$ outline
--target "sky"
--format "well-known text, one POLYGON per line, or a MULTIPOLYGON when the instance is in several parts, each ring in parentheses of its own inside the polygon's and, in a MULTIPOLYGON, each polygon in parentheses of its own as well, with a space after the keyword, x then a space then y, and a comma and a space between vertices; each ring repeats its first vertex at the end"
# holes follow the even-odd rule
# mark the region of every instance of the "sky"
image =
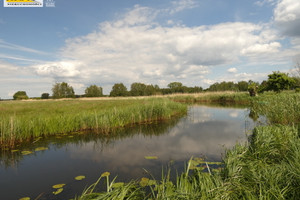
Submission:
POLYGON ((53 0, 55 7, 45 7, 46 0, 43 7, 26 8, 4 7, 3 0, 0 0, 0 99, 10 99, 16 91, 26 91, 29 97, 40 97, 42 93, 52 94, 51 89, 55 83, 66 82, 74 88, 76 94, 83 94, 86 87, 95 84, 104 88, 104 94, 109 94, 114 83, 123 83, 130 91, 130 85, 135 82, 158 85, 162 88, 166 87, 171 82, 179 82, 188 87, 199 86, 206 88, 214 82, 251 80, 260 82, 267 79, 267 75, 274 71, 291 72, 296 63, 300 61, 300 0, 109 0, 53 0))

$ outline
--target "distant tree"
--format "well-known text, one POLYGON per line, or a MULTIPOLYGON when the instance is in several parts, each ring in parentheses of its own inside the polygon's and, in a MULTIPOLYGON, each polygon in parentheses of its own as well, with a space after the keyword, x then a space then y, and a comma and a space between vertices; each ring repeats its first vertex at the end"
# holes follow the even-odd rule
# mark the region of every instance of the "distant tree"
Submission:
POLYGON ((103 91, 102 87, 99 87, 95 85, 92 85, 88 87, 85 90, 85 96, 88 97, 99 97, 103 96, 103 91))
POLYGON ((154 86, 152 85, 146 85, 145 92, 144 90, 144 95, 147 96, 155 95, 156 94, 156 90, 154 86))
POLYGON ((128 96, 128 92, 126 86, 122 83, 116 83, 118 84, 114 84, 110 93, 110 96, 114 97, 119 96, 128 96))
POLYGON ((49 93, 42 93, 41 98, 42 99, 49 99, 49 93))
POLYGON ((134 82, 136 83, 132 83, 131 86, 130 95, 135 96, 144 96, 147 94, 145 94, 147 86, 148 85, 143 84, 145 83, 140 83, 134 82))
POLYGON ((268 90, 268 84, 266 80, 263 80, 258 86, 257 92, 260 93, 262 93, 268 90))
POLYGON ((239 81, 237 84, 238 90, 241 91, 247 91, 248 89, 248 82, 244 81, 239 81))
POLYGON ((183 84, 180 82, 172 82, 168 84, 169 90, 170 88, 171 93, 183 93, 184 91, 183 84))
POLYGON ((16 92, 13 96, 14 101, 15 100, 19 100, 28 99, 28 97, 25 91, 20 91, 16 92))
POLYGON ((68 83, 63 82, 61 83, 57 83, 53 86, 52 90, 53 94, 52 97, 55 98, 73 98, 75 97, 75 93, 72 86, 69 86, 68 83))
POLYGON ((273 74, 270 74, 269 73, 267 82, 268 86, 268 90, 272 90, 276 92, 279 92, 283 90, 287 90, 294 86, 295 82, 295 81, 293 78, 289 77, 287 73, 282 73, 278 71, 277 72, 273 72, 273 74))

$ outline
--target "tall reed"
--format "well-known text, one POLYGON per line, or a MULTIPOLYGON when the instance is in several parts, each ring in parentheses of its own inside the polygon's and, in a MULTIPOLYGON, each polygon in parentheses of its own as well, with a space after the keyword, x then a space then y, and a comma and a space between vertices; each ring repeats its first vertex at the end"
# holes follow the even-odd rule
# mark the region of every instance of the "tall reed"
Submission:
POLYGON ((95 129, 101 132, 107 133, 118 127, 121 127, 136 123, 148 123, 157 120, 168 119, 175 115, 186 113, 187 109, 186 105, 179 104, 166 99, 159 98, 155 99, 148 98, 141 100, 133 99, 105 101, 89 101, 71 100, 67 101, 25 102, 1 102, 0 107, 3 111, 0 115, 0 141, 1 147, 7 147, 12 146, 16 143, 26 141, 41 136, 65 133, 86 129, 95 129))

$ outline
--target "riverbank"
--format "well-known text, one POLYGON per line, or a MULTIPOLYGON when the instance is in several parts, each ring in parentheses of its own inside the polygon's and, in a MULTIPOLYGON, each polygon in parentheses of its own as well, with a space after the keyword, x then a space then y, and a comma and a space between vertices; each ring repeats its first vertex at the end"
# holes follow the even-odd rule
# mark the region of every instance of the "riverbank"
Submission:
POLYGON ((108 133, 116 128, 139 123, 149 123, 158 120, 170 119, 172 116, 184 114, 187 110, 187 106, 162 98, 143 98, 145 99, 135 98, 121 99, 115 98, 108 101, 98 100, 93 100, 85 101, 74 99, 63 100, 33 101, 16 101, 0 102, 0 144, 2 149, 8 148, 12 148, 17 144, 24 142, 32 141, 36 138, 51 135, 56 135, 68 133, 76 131, 93 129, 101 133, 108 133))
POLYGON ((267 93, 250 99, 252 114, 258 116, 263 115, 267 117, 269 125, 255 127, 246 144, 237 144, 234 148, 227 150, 223 160, 222 168, 214 169, 209 162, 197 159, 191 159, 188 163, 185 172, 178 175, 175 182, 170 179, 169 172, 165 172, 160 180, 155 180, 150 176, 137 181, 133 181, 129 183, 117 183, 116 180, 110 181, 109 177, 109 173, 103 173, 98 181, 84 192, 81 197, 76 198, 77 200, 106 199, 224 199, 228 200, 237 199, 297 199, 300 195, 300 149, 299 126, 295 124, 300 122, 300 94, 290 93, 267 93), (100 193, 94 193, 95 186, 101 181, 105 181, 107 185, 107 191, 100 193))

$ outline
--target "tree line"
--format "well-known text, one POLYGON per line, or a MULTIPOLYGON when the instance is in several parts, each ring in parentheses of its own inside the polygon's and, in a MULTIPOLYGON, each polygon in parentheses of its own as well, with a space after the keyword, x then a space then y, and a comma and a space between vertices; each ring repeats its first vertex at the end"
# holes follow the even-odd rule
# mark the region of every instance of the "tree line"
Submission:
MULTIPOLYGON (((161 88, 157 85, 147 84, 136 82, 132 83, 129 91, 123 83, 118 83, 114 84, 108 96, 114 97, 123 96, 142 96, 161 95, 179 93, 198 93, 208 91, 249 91, 250 95, 254 97, 257 93, 261 93, 267 91, 272 91, 279 92, 283 90, 287 90, 296 89, 299 93, 300 89, 300 75, 291 77, 288 73, 283 73, 278 71, 268 75, 268 79, 263 81, 260 83, 249 80, 250 81, 240 81, 236 83, 223 81, 224 82, 217 82, 211 85, 205 90, 201 87, 197 86, 193 87, 189 87, 185 86, 180 82, 172 82, 167 85, 167 88, 161 88)), ((91 85, 85 89, 85 93, 82 95, 76 95, 72 86, 65 82, 60 83, 55 83, 52 88, 52 96, 48 93, 44 93, 41 95, 41 99, 45 99, 52 98, 56 99, 59 98, 94 97, 102 97, 108 95, 103 95, 103 91, 102 87, 95 85, 91 85)), ((19 91, 14 94, 13 99, 29 99, 25 91, 19 91)))

